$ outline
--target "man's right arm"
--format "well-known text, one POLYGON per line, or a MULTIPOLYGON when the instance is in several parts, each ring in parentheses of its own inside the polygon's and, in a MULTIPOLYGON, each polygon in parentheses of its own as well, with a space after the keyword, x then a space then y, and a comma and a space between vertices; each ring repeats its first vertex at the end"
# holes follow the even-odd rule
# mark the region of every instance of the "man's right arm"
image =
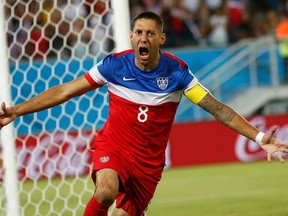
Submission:
POLYGON ((20 104, 10 107, 6 107, 5 103, 1 104, 2 111, 0 111, 0 130, 4 126, 12 121, 16 118, 23 115, 36 112, 47 109, 65 102, 74 97, 79 96, 96 88, 90 84, 84 76, 81 76, 73 81, 53 87, 41 93, 33 98, 26 101, 20 104))

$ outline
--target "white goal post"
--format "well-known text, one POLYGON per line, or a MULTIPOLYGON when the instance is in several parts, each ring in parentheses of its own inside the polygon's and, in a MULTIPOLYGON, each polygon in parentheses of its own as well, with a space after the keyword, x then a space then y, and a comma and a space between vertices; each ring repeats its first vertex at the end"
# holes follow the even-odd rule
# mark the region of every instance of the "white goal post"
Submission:
MULTIPOLYGON (((83 74, 104 56, 112 52, 130 48, 130 42, 129 38, 130 24, 129 4, 128 0, 88 0, 46 1, 6 0, 0 2, 0 69, 0 102, 5 101, 8 105, 20 103, 55 85, 69 81, 83 74)), ((93 192, 93 184, 89 175, 91 166, 91 155, 89 147, 98 129, 100 129, 107 117, 107 93, 105 88, 74 99, 62 105, 47 110, 21 117, 1 130, 0 155, 0 215, 11 215, 15 216, 24 215, 81 215, 86 204, 93 192)))
MULTIPOLYGON (((0 164, 0 174, 4 174, 4 166, 5 168, 5 175, 3 179, 4 183, 4 188, 0 189, 0 193, 4 195, 0 195, 1 205, 6 199, 7 205, 7 212, 11 212, 11 215, 19 216, 19 204, 17 186, 17 180, 16 161, 15 140, 13 132, 13 125, 11 124, 6 127, 2 129, 0 138, 1 149, 0 156, 1 163, 0 164)), ((1 102, 5 101, 10 105, 12 100, 11 97, 10 87, 9 68, 7 54, 7 45, 6 35, 4 29, 4 18, 5 20, 4 12, 4 8, 1 4, 0 15, 0 43, 2 48, 0 50, 0 62, 1 68, 0 75, 0 84, 1 88, 0 95, 1 102)), ((2 209, 3 205, 0 206, 2 209)))

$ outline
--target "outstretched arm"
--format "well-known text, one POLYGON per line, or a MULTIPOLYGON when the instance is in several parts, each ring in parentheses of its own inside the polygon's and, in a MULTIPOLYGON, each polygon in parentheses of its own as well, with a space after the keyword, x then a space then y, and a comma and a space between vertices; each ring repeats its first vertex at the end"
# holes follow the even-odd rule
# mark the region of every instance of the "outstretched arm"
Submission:
POLYGON ((272 154, 275 154, 281 162, 285 162, 279 152, 288 152, 288 144, 280 141, 275 138, 275 133, 277 129, 276 127, 271 131, 265 134, 264 134, 252 125, 243 117, 236 112, 230 107, 214 98, 210 93, 207 93, 203 99, 197 104, 208 112, 212 114, 215 119, 236 132, 243 135, 248 138, 252 140, 257 141, 261 146, 267 153, 267 158, 268 162, 272 162, 271 161, 272 154))
POLYGON ((6 105, 3 101, 1 105, 0 118, 0 129, 11 122, 17 117, 31 113, 37 112, 42 110, 47 109, 65 102, 74 97, 79 96, 96 88, 88 82, 84 76, 82 76, 72 81, 52 88, 51 88, 38 95, 37 96, 22 103, 11 107, 6 107, 6 105))

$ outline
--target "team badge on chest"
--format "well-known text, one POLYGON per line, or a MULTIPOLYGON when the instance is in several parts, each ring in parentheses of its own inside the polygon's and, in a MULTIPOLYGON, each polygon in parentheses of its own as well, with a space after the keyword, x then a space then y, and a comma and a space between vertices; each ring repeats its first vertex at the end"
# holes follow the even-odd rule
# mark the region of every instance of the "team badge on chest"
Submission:
POLYGON ((165 90, 168 86, 168 77, 158 77, 157 79, 157 83, 158 87, 162 90, 165 90))

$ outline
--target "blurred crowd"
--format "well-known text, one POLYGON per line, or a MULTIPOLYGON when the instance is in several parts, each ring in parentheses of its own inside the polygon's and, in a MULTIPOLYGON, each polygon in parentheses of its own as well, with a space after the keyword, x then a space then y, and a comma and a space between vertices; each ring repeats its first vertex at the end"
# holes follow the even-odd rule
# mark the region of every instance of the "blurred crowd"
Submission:
POLYGON ((66 57, 74 57, 82 58, 84 54, 89 54, 93 57, 103 51, 110 52, 113 48, 113 36, 110 3, 108 0, 97 1, 91 0, 60 0, 56 1, 52 0, 39 1, 17 0, 6 0, 5 7, 6 24, 8 44, 10 51, 10 57, 17 59, 31 59, 43 58, 44 56, 53 57, 57 56, 66 57))
MULTIPOLYGON (((7 36, 12 57, 25 56, 32 56, 36 58, 44 57, 44 55, 53 56, 57 55, 82 57, 85 52, 92 56, 104 49, 107 53, 113 49, 113 33, 111 5, 110 0, 60 0, 56 1, 52 0, 39 1, 15 0, 7 0, 5 13, 8 27, 7 36)), ((153 11, 161 15, 165 23, 165 32, 167 36, 165 47, 197 46, 201 47, 205 46, 214 47, 226 47, 244 38, 254 38, 266 35, 275 35, 277 26, 288 12, 288 0, 129 0, 130 12, 131 19, 140 12, 145 11, 153 11)))
POLYGON ((165 31, 169 39, 165 45, 169 47, 191 45, 220 47, 224 47, 236 42, 244 38, 254 38, 269 34, 274 34, 275 30, 283 15, 288 12, 288 0, 159 0, 130 0, 131 17, 135 16, 139 11, 146 10, 150 10, 162 15, 166 26, 165 31))

